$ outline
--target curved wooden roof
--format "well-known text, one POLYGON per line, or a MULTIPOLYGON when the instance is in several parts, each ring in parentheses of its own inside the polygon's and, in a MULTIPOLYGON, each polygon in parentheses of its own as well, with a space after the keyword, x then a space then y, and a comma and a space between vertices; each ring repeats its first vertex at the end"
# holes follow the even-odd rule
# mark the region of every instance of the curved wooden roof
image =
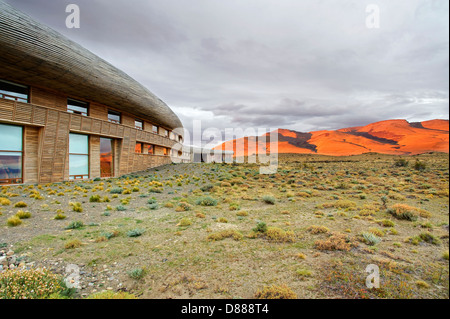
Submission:
POLYGON ((80 98, 97 102, 135 115, 144 118, 153 123, 171 129, 182 127, 182 123, 174 112, 162 101, 139 83, 123 72, 81 46, 52 29, 36 21, 0 0, 0 77, 4 76, 11 80, 49 88, 80 98))

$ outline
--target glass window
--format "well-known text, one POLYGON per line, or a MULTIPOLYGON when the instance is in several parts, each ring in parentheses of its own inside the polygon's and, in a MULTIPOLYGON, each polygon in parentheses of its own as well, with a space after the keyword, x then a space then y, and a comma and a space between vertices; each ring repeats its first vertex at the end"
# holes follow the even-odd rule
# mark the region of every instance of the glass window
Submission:
POLYGON ((156 134, 158 133, 158 127, 154 125, 152 125, 152 132, 156 134))
POLYGON ((121 123, 121 113, 115 111, 109 110, 108 111, 108 120, 111 122, 119 124, 121 123))
POLYGON ((148 154, 154 155, 154 145, 148 145, 148 154))
POLYGON ((22 145, 23 127, 12 125, 0 124, 0 183, 22 183, 22 145))
POLYGON ((137 142, 135 148, 135 153, 143 153, 143 143, 137 142))
POLYGON ((20 102, 28 103, 29 90, 27 86, 22 85, 3 80, 0 80, 0 98, 19 101, 20 102))
POLYGON ((78 179, 89 178, 89 148, 88 135, 75 134, 71 133, 69 135, 69 179, 78 179))
POLYGON ((88 114, 88 103, 72 99, 68 99, 67 102, 67 111, 71 113, 87 116, 88 114))
POLYGON ((144 124, 142 120, 140 120, 136 119, 135 122, 135 128, 139 130, 143 130, 144 124))
POLYGON ((163 148, 163 151, 165 156, 169 155, 169 149, 167 148, 163 148))
POLYGON ((112 177, 113 175, 113 140, 108 138, 100 138, 100 163, 101 177, 112 177))
POLYGON ((168 137, 168 131, 166 129, 162 128, 160 128, 160 134, 165 137, 168 137))

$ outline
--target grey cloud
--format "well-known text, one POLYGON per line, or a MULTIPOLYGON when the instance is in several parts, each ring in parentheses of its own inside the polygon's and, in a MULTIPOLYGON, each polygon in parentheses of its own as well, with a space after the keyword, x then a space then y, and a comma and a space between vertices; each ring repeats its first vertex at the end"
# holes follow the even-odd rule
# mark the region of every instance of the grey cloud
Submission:
POLYGON ((38 20, 49 25, 115 65, 145 85, 178 113, 186 128, 192 130, 192 119, 201 119, 205 127, 280 127, 302 131, 342 128, 348 126, 357 126, 391 118, 402 118, 417 121, 440 117, 448 118, 449 58, 448 30, 449 24, 448 1, 422 0, 341 0, 301 0, 227 0, 191 0, 187 2, 179 0, 126 1, 86 0, 5 0, 38 20), (65 29, 65 6, 70 3, 79 4, 81 11, 81 29, 65 29), (377 3, 381 9, 381 29, 369 29, 365 27, 366 5, 377 3))

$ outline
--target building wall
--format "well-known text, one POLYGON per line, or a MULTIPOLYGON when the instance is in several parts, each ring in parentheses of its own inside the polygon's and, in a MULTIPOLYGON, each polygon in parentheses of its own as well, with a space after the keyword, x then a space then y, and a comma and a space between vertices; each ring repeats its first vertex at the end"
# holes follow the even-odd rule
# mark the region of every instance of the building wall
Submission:
POLYGON ((89 156, 90 160, 89 169, 90 178, 100 177, 100 137, 114 138, 114 177, 153 167, 171 163, 170 156, 163 156, 163 147, 170 148, 177 142, 151 132, 152 124, 145 120, 144 131, 135 129, 134 124, 135 116, 122 112, 122 124, 109 123, 107 119, 107 106, 96 103, 89 103, 89 117, 83 116, 67 112, 67 96, 46 89, 31 87, 30 92, 30 103, 24 103, 10 100, 0 99, 0 123, 6 123, 24 126, 24 145, 23 180, 27 183, 43 183, 63 181, 69 179, 69 133, 76 133, 89 135, 89 156), (155 155, 134 153, 136 142, 140 142, 155 145, 155 155))

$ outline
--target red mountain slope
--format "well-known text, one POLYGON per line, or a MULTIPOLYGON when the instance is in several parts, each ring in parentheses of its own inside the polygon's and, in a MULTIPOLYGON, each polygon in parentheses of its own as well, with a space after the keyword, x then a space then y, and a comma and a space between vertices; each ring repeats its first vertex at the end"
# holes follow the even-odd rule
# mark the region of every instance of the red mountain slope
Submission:
POLYGON ((316 131, 304 133, 283 129, 278 129, 278 144, 261 143, 258 150, 257 137, 247 137, 225 142, 214 149, 234 150, 236 156, 245 156, 265 152, 270 149, 274 150, 278 147, 278 153, 293 153, 316 154, 344 156, 361 154, 371 152, 388 154, 411 155, 435 151, 449 153, 449 120, 434 120, 411 123, 405 120, 387 120, 370 124, 365 126, 345 128, 334 131, 316 131))

